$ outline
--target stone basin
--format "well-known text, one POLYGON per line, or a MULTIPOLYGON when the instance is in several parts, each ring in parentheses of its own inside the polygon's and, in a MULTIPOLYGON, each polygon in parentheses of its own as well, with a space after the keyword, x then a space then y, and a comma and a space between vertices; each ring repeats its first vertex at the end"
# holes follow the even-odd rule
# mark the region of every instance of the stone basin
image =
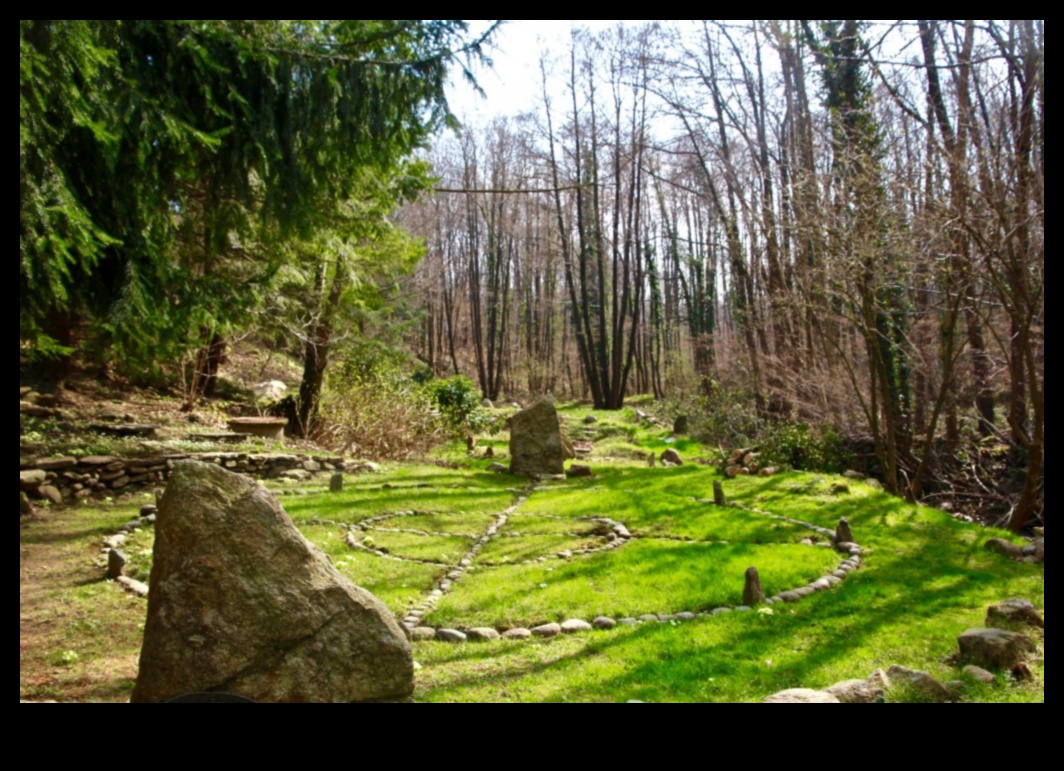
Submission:
POLYGON ((285 429, 288 425, 289 421, 283 418, 239 418, 228 421, 229 429, 235 433, 249 435, 272 440, 283 440, 285 429))

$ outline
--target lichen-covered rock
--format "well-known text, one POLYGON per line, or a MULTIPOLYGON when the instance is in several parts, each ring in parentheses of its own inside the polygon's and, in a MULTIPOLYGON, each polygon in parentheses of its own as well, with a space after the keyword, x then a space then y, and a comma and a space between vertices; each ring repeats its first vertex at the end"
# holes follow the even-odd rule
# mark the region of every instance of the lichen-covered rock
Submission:
POLYGON ((562 439, 560 423, 553 400, 549 397, 543 397, 530 407, 510 418, 510 450, 511 460, 510 471, 515 474, 530 476, 547 476, 564 475, 566 454, 562 439))
POLYGON ((828 693, 804 689, 795 689, 782 692, 774 695, 765 700, 763 704, 837 704, 841 703, 836 697, 828 693))
POLYGON ((1044 617, 1031 602, 1018 599, 1010 599, 990 607, 987 616, 987 626, 991 628, 1010 630, 1029 627, 1044 629, 1044 617))
POLYGON ((210 465, 189 462, 177 464, 158 515, 147 624, 133 703, 161 703, 191 692, 230 692, 266 703, 345 703, 407 700, 414 690, 414 667, 410 645, 391 613, 369 593, 350 584, 297 530, 274 497, 256 482, 210 465))
POLYGON ((992 671, 999 670, 1012 670, 1037 654, 1037 648, 1032 640, 1023 634, 997 629, 972 629, 960 636, 959 641, 961 656, 967 662, 975 666, 992 671))

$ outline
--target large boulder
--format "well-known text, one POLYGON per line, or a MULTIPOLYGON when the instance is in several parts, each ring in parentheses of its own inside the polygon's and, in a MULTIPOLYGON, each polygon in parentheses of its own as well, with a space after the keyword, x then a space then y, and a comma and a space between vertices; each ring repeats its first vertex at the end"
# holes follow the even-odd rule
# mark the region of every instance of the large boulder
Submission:
POLYGON ((1005 670, 1012 670, 1037 655, 1037 648, 1033 641, 1025 635, 998 629, 975 629, 965 632, 959 639, 960 653, 965 662, 990 671, 1005 670))
POLYGON ((562 439, 560 423, 553 401, 550 397, 543 397, 530 407, 512 417, 510 423, 511 440, 510 438, 511 473, 528 476, 550 476, 563 475, 566 455, 562 439))
POLYGON ((274 497, 258 483, 205 463, 177 463, 158 514, 147 623, 133 703, 161 703, 191 692, 229 692, 267 703, 340 703, 405 701, 414 692, 412 648, 391 613, 376 598, 349 583, 298 531, 274 497))

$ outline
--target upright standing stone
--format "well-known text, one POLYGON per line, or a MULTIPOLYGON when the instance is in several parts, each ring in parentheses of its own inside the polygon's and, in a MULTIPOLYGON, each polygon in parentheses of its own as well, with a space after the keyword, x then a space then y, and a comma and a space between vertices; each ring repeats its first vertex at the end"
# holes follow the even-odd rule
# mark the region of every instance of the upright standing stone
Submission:
POLYGON ((647 463, 649 468, 655 468, 656 464, 656 455, 653 451, 647 455, 647 463))
POLYGON ((689 430, 689 418, 686 416, 678 416, 674 423, 673 434, 679 436, 686 435, 689 430))
POLYGON ((255 481, 204 463, 187 462, 176 465, 158 516, 148 615, 133 703, 161 703, 186 693, 227 691, 265 703, 339 703, 404 701, 414 692, 414 669, 410 645, 391 613, 370 594, 352 585, 300 534, 274 497, 255 481))
POLYGON ((510 422, 510 433, 511 473, 529 476, 547 476, 564 475, 565 451, 563 445, 559 420, 553 401, 550 397, 543 397, 530 407, 514 416, 510 422))
POLYGON ((714 499, 715 505, 722 507, 727 505, 727 499, 724 491, 722 482, 718 480, 719 481, 714 481, 713 488, 714 486, 714 499))
POLYGON ((751 568, 746 572, 745 581, 745 585, 743 597, 743 605, 750 608, 764 604, 766 600, 766 596, 761 584, 758 570, 755 568, 751 568))
POLYGON ((335 494, 343 492, 344 480, 343 474, 338 472, 333 475, 330 480, 330 492, 335 494))
POLYGON ((128 561, 125 555, 121 552, 112 548, 108 553, 108 568, 106 576, 108 580, 115 581, 124 575, 124 570, 128 561))
POLYGON ((852 529, 847 519, 843 518, 840 521, 836 531, 835 540, 835 544, 848 543, 856 543, 852 529))

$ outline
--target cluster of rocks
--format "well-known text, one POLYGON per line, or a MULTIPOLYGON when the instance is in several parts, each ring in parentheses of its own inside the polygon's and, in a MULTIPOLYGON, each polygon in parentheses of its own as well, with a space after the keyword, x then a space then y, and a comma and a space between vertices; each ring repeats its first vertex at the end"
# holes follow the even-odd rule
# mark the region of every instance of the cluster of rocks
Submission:
POLYGON ((76 458, 20 459, 20 493, 27 497, 27 502, 34 499, 59 504, 66 500, 84 499, 94 495, 106 495, 146 487, 154 487, 168 480, 176 464, 186 460, 193 460, 221 467, 235 473, 266 479, 286 478, 295 481, 309 481, 315 474, 336 472, 363 473, 377 470, 372 464, 328 456, 230 453, 209 453, 200 455, 172 454, 141 458, 121 458, 110 456, 95 456, 76 458))
MULTIPOLYGON (((992 606, 987 613, 987 628, 969 630, 958 638, 959 651, 954 660, 965 676, 977 683, 988 685, 998 682, 997 672, 1004 672, 1020 680, 1032 678, 1029 664, 1038 654, 1038 645, 1022 630, 1029 629, 1044 629, 1044 617, 1030 602, 1014 599, 992 606)), ((859 704, 884 703, 890 691, 902 691, 908 700, 930 703, 950 703, 962 699, 966 685, 961 679, 943 683, 927 673, 895 666, 885 671, 880 670, 867 679, 842 682, 824 690, 794 689, 775 694, 762 702, 768 704, 859 704)))
POLYGON ((28 387, 20 387, 20 416, 24 417, 44 419, 57 419, 63 417, 59 408, 62 404, 61 397, 54 395, 43 395, 28 387))

